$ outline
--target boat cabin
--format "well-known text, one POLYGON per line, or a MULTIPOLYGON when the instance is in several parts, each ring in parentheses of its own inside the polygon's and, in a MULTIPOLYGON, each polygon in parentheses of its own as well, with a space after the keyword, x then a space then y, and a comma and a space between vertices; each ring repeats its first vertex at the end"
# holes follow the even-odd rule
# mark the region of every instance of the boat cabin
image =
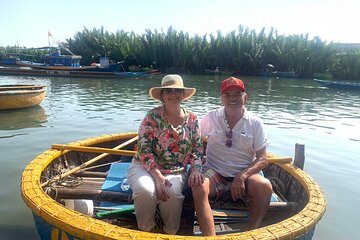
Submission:
POLYGON ((15 65, 17 61, 21 60, 20 59, 17 55, 11 54, 7 55, 5 55, 5 57, 0 60, 0 63, 4 65, 15 65))
POLYGON ((45 63, 51 66, 62 66, 77 67, 81 67, 80 62, 80 61, 82 58, 82 56, 76 55, 62 55, 59 48, 58 50, 57 50, 57 51, 45 56, 45 63))

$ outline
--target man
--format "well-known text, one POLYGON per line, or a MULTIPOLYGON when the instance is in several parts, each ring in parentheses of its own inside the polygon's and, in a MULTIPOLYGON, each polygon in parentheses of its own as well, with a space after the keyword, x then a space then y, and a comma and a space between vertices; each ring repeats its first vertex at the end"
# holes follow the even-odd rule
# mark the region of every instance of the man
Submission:
POLYGON ((208 198, 213 197, 219 198, 226 191, 230 191, 233 200, 243 199, 245 201, 249 201, 249 212, 250 216, 247 230, 253 229, 258 227, 266 213, 270 200, 272 192, 271 182, 262 176, 262 170, 268 165, 267 156, 267 139, 261 119, 249 113, 245 107, 247 97, 244 84, 241 80, 234 77, 231 77, 222 81, 221 86, 221 99, 224 107, 210 112, 201 121, 201 133, 203 137, 207 137, 206 161, 203 167, 204 179, 202 186, 193 186, 192 191, 194 199, 194 203, 201 231, 205 235, 210 236, 215 235, 215 227, 211 209, 208 198))

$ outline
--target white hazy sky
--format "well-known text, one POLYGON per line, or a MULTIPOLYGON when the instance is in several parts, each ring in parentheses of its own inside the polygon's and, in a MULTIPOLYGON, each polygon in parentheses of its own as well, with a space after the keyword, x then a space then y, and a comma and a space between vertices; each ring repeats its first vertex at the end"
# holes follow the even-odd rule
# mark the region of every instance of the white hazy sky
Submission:
POLYGON ((105 30, 114 33, 118 30, 133 31, 138 34, 145 33, 145 29, 165 31, 171 26, 178 31, 202 35, 220 30, 224 34, 237 30, 240 24, 258 32, 265 26, 266 34, 271 27, 278 29, 278 33, 287 35, 308 33, 310 37, 318 36, 325 42, 360 43, 360 32, 359 28, 360 18, 360 0, 247 0, 99 0, 62 0, 58 1, 48 0, 7 0, 0 3, 0 46, 11 46, 18 45, 28 47, 40 47, 48 45, 48 30, 52 33, 53 39, 63 41, 74 36, 76 32, 81 31, 86 27, 91 30, 103 26, 105 30))

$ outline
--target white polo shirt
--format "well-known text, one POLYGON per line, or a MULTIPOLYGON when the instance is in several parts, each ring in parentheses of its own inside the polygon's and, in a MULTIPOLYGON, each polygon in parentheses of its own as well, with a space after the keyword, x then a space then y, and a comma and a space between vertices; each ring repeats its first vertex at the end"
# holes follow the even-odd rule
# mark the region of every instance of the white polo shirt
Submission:
POLYGON ((256 151, 260 150, 267 146, 267 140, 262 121, 259 117, 253 115, 245 109, 243 117, 239 121, 232 130, 232 145, 230 148, 226 146, 227 136, 226 138, 227 125, 224 116, 225 112, 224 107, 210 112, 205 115, 201 121, 201 135, 208 137, 206 153, 207 159, 203 167, 205 171, 210 168, 214 170, 225 177, 233 177, 243 169, 249 166, 255 159, 255 155, 256 151))

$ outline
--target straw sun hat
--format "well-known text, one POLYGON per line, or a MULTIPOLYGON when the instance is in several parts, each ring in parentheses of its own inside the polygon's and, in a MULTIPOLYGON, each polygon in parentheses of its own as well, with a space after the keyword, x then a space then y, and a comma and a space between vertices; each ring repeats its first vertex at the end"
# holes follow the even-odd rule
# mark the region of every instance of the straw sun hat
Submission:
POLYGON ((153 87, 149 89, 149 95, 156 100, 162 101, 161 100, 161 93, 162 89, 167 88, 171 88, 184 89, 184 97, 183 101, 188 99, 195 94, 196 90, 195 88, 188 88, 184 87, 183 81, 182 77, 178 75, 173 74, 171 75, 167 75, 162 79, 160 87, 153 87))

